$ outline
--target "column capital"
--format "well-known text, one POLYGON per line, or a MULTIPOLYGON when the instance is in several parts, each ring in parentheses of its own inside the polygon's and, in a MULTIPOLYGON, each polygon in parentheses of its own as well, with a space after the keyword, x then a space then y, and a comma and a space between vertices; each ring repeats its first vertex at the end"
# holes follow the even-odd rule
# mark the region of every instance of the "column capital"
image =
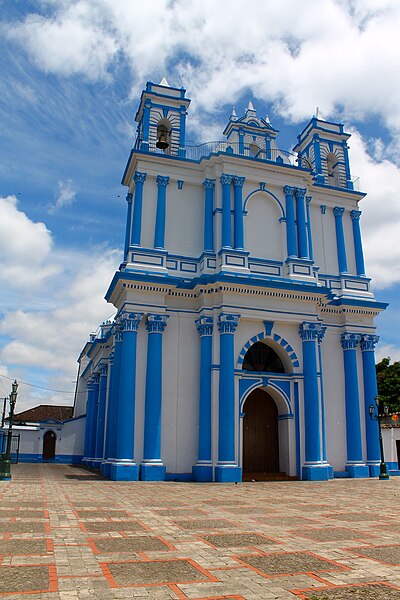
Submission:
POLYGON ((370 351, 374 351, 375 347, 378 342, 380 338, 378 335, 365 334, 361 334, 361 341, 360 343, 362 352, 370 351))
POLYGON ((304 322, 299 325, 299 334, 303 342, 304 341, 320 341, 320 337, 321 335, 321 342, 323 337, 322 330, 323 326, 319 323, 311 322, 304 322))
POLYGON ((103 377, 108 375, 108 365, 105 363, 101 363, 98 367, 99 371, 99 375, 103 377))
POLYGON ((132 199, 133 197, 132 193, 127 193, 126 198, 126 202, 127 200, 128 204, 132 203, 132 199))
POLYGON ((220 334, 229 333, 233 334, 235 332, 239 322, 240 316, 239 314, 233 314, 221 313, 218 317, 218 329, 220 334))
POLYGON ((243 185, 245 181, 245 177, 235 176, 234 175, 232 179, 234 187, 243 187, 243 185))
POLYGON ((200 337, 207 336, 212 336, 213 330, 213 317, 203 316, 195 320, 195 324, 197 329, 200 336, 200 337))
POLYGON ((359 221, 362 213, 362 211, 356 210, 352 210, 350 213, 351 218, 353 221, 355 220, 359 221))
POLYGON ((341 344, 344 351, 356 349, 361 339, 361 334, 351 333, 345 333, 341 334, 341 344))
POLYGON ((144 182, 146 179, 147 173, 140 172, 136 171, 133 176, 133 179, 135 183, 144 183, 144 182))
POLYGON ((92 373, 91 377, 93 385, 95 385, 99 383, 100 376, 99 372, 96 372, 92 373))
POLYGON ((295 189, 295 193, 296 199, 303 199, 305 196, 307 190, 304 188, 300 188, 296 187, 295 189))
POLYGON ((221 184, 224 185, 228 185, 231 183, 232 179, 232 175, 226 174, 221 174, 220 179, 221 184))
POLYGON ((125 312, 121 314, 122 326, 122 331, 125 332, 129 331, 132 332, 137 332, 141 320, 143 316, 143 313, 129 312, 125 312))
POLYGON ((215 179, 206 178, 203 182, 202 185, 205 189, 214 189, 215 185, 215 179))
POLYGON ((323 341, 327 328, 327 326, 325 325, 321 325, 321 327, 319 333, 317 334, 318 338, 318 343, 320 343, 323 341))
POLYGON ((339 207, 337 206, 333 208, 333 213, 335 217, 342 217, 345 209, 343 208, 345 207, 339 207))
POLYGON ((293 198, 296 188, 292 186, 285 185, 283 189, 284 191, 285 196, 288 197, 288 196, 293 198))
POLYGON ((170 178, 169 176, 165 176, 157 175, 156 179, 158 187, 165 187, 169 184, 170 178))
POLYGON ((87 391, 89 392, 93 392, 94 388, 94 382, 91 376, 87 381, 87 391))
POLYGON ((115 352, 113 348, 110 353, 108 357, 108 361, 111 368, 112 367, 114 363, 115 352))
POLYGON ((148 313, 146 323, 146 328, 149 334, 154 333, 163 333, 165 328, 167 325, 167 320, 169 319, 169 315, 161 314, 154 314, 148 313))
POLYGON ((115 323, 113 327, 114 339, 115 343, 122 342, 122 328, 120 323, 115 323))
POLYGON ((306 196, 306 202, 307 206, 309 206, 312 200, 312 196, 306 196))

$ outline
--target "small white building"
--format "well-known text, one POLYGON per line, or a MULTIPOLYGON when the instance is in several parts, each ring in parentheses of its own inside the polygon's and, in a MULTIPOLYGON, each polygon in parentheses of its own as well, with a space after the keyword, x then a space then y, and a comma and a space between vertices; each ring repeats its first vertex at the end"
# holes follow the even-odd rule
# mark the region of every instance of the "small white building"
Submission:
POLYGON ((375 301, 364 266, 360 222, 360 203, 365 195, 354 188, 350 170, 346 132, 341 125, 313 117, 299 136, 293 153, 278 149, 278 131, 249 104, 243 116, 231 115, 221 141, 188 147, 184 138, 189 102, 184 89, 173 88, 165 79, 159 84, 147 83, 137 110, 137 137, 121 181, 128 189, 124 256, 105 297, 118 311, 114 322, 102 325, 100 336, 92 336, 82 351, 75 416, 86 415, 84 463, 98 468, 112 480, 151 480, 242 481, 242 477, 265 478, 282 473, 305 480, 326 480, 333 477, 377 477, 380 457, 377 423, 369 418, 369 407, 377 393, 374 352, 377 341, 374 318, 388 305, 375 301))

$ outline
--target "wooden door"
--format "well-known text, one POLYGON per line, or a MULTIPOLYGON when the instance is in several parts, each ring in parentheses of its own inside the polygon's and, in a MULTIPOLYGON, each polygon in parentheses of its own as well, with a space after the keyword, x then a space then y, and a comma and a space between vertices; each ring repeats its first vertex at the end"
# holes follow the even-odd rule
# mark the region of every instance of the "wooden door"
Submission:
POLYGON ((44 434, 43 441, 43 459, 54 459, 55 457, 56 434, 53 431, 48 431, 44 434))
POLYGON ((247 399, 244 406, 243 437, 243 473, 275 473, 279 472, 278 412, 275 402, 267 393, 260 389, 255 389, 247 399))

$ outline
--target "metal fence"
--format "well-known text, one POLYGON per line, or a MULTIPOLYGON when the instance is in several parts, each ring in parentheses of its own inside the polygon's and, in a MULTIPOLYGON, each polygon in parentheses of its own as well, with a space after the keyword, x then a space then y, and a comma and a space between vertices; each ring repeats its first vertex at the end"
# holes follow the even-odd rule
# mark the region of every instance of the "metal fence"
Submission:
MULTIPOLYGON (((20 438, 20 434, 14 432, 12 435, 11 441, 10 462, 14 464, 18 464, 19 454, 20 438)), ((0 454, 4 454, 6 450, 7 440, 7 431, 0 431, 0 454)))

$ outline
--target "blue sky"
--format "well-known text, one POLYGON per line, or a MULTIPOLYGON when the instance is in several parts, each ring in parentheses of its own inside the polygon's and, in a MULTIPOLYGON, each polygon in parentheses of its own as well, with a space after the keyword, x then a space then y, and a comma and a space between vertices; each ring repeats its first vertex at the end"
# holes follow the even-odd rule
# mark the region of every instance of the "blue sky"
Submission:
POLYGON ((397 241, 400 233, 400 84, 397 73, 400 62, 400 8, 397 0, 319 0, 317 14, 315 1, 259 0, 153 0, 143 3, 121 0, 0 0, 0 258, 2 266, 0 277, 0 397, 10 392, 10 377, 41 387, 20 386, 19 409, 39 403, 72 403, 77 358, 90 331, 114 312, 102 299, 113 273, 121 261, 126 209, 125 189, 119 184, 135 134, 134 118, 140 93, 148 80, 158 81, 165 75, 172 85, 185 87, 191 100, 187 139, 197 143, 220 139, 233 104, 240 115, 251 98, 260 116, 268 114, 274 127, 280 130, 279 147, 289 150, 317 106, 327 118, 343 122, 351 133, 350 154, 353 176, 360 176, 361 190, 369 193, 360 206, 368 275, 374 277, 376 298, 390 302, 390 308, 376 320, 382 338, 378 354, 400 359, 400 247, 397 241))

